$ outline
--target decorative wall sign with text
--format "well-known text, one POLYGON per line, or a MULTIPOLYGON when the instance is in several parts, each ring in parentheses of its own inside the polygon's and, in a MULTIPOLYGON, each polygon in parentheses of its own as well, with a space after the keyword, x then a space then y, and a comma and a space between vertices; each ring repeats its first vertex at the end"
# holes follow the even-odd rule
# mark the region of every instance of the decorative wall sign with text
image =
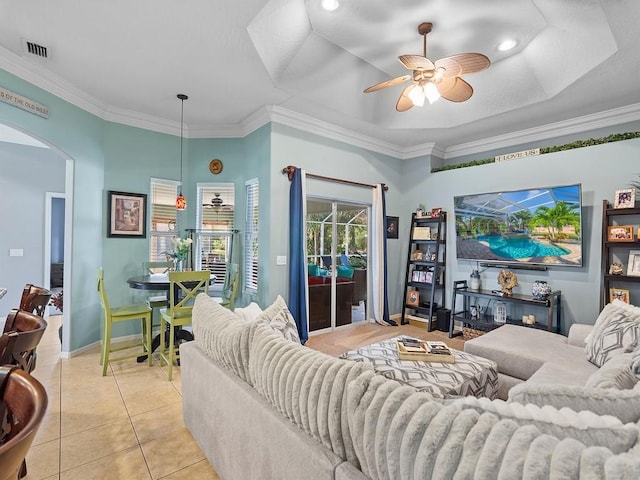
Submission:
POLYGON ((17 94, 0 86, 0 101, 41 117, 48 119, 49 115, 49 111, 48 107, 23 96, 17 94))

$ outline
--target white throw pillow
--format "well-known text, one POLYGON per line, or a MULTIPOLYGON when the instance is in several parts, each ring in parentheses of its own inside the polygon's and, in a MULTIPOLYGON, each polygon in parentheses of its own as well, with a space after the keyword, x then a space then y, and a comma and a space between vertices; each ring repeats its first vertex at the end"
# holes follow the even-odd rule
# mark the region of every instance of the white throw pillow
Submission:
POLYGON ((640 318, 637 307, 632 307, 618 300, 614 300, 603 309, 595 323, 593 330, 587 338, 585 351, 588 361, 601 368, 610 358, 620 354, 632 352, 638 344, 638 340, 640 336, 640 318))
POLYGON ((234 309, 234 313, 238 315, 242 320, 247 321, 254 321, 263 311, 257 303, 251 302, 248 306, 244 307, 239 307, 234 309))
POLYGON ((293 342, 300 343, 299 333, 294 319, 289 311, 285 301, 279 294, 274 303, 262 312, 256 319, 258 321, 264 321, 271 328, 283 336, 284 338, 293 342))

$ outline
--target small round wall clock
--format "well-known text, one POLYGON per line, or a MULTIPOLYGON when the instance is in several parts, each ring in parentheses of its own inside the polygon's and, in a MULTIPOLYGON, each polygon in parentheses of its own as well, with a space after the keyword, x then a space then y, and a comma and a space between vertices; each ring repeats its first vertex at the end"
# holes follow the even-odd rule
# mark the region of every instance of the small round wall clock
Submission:
POLYGON ((223 168, 223 164, 221 160, 217 159, 214 159, 210 161, 209 165, 209 169, 212 174, 218 174, 222 172, 223 168))

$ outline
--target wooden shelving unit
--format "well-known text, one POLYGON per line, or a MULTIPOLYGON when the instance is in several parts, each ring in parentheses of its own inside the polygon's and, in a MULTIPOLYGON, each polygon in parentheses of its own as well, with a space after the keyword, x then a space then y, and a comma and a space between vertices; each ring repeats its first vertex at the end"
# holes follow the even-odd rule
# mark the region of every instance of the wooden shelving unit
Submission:
POLYGON ((446 246, 446 212, 441 211, 439 217, 435 218, 427 217, 417 217, 415 213, 412 214, 410 237, 407 258, 405 282, 402 305, 401 323, 414 322, 425 323, 429 332, 433 330, 432 322, 438 308, 444 308, 446 278, 445 274, 446 246), (419 305, 412 305, 407 302, 409 292, 417 292, 419 296, 419 305), (416 259, 416 251, 422 252, 426 258, 416 259), (429 232, 429 239, 422 238, 427 228, 429 232))
MULTIPOLYGON (((638 241, 638 224, 640 220, 640 208, 613 208, 607 200, 603 200, 602 233, 602 253, 601 257, 602 267, 602 283, 600 305, 600 310, 610 301, 609 294, 611 288, 621 288, 630 284, 640 283, 640 276, 633 276, 627 275, 627 267, 631 250, 640 250, 640 241, 638 241), (633 225, 633 241, 608 241, 608 226, 633 225), (619 260, 623 267, 623 274, 619 275, 610 274, 609 270, 615 259, 619 260)), ((635 302, 639 301, 635 297, 635 302)), ((632 299, 628 299, 633 303, 632 299)))

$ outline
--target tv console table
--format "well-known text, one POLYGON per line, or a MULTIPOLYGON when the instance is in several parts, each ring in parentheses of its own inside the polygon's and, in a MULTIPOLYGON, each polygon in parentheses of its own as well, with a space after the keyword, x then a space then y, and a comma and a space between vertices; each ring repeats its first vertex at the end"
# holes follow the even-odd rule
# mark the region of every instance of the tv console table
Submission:
POLYGON ((449 330, 449 338, 460 335, 463 331, 454 331, 455 321, 459 321, 464 325, 480 330, 488 331, 499 327, 503 324, 495 322, 493 315, 477 312, 476 316, 471 315, 471 299, 478 298, 532 306, 546 308, 547 312, 546 324, 542 323, 526 324, 519 320, 507 317, 506 323, 551 331, 560 332, 561 306, 561 290, 553 291, 547 299, 535 299, 532 295, 514 294, 510 296, 502 295, 491 290, 474 290, 469 288, 466 280, 454 282, 449 330), (463 310, 456 310, 456 300, 458 296, 462 297, 463 310))

